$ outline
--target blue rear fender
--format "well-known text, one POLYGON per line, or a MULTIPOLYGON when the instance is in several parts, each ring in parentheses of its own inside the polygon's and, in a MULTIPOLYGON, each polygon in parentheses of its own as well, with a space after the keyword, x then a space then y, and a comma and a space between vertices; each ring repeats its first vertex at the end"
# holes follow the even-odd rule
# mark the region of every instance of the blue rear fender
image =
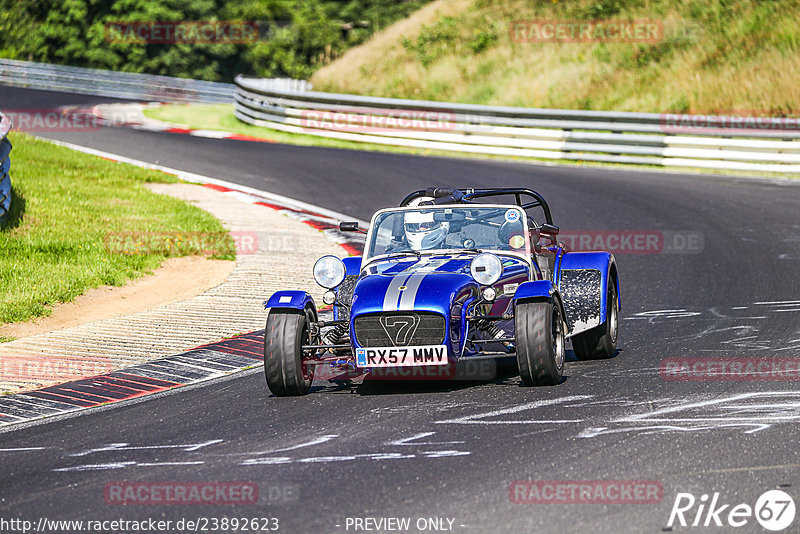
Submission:
POLYGON ((617 301, 617 310, 621 310, 620 288, 616 263, 613 254, 606 252, 568 252, 562 256, 556 278, 558 288, 563 298, 568 322, 573 335, 590 329, 606 322, 607 315, 608 285, 610 279, 615 282, 617 301))

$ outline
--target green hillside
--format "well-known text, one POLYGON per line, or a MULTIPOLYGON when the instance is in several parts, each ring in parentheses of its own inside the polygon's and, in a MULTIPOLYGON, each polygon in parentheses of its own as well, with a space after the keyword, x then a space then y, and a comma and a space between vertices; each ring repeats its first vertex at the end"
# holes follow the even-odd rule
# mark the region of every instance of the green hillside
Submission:
POLYGON ((535 2, 516 0, 438 0, 345 53, 341 58, 317 71, 312 78, 316 90, 408 98, 535 107, 660 112, 797 114, 800 109, 800 0, 583 0, 535 2), (599 21, 651 21, 659 26, 658 38, 652 42, 542 42, 525 33, 515 36, 515 28, 527 21, 599 21))

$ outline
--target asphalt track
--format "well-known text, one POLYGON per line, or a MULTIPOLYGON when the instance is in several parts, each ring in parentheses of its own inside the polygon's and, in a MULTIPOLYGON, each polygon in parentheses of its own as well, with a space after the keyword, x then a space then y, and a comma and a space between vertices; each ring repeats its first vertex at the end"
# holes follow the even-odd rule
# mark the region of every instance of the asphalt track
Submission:
MULTIPOLYGON (((447 518, 454 532, 662 532, 678 493, 719 494, 719 504, 753 504, 764 491, 780 487, 798 501, 800 494, 799 430, 800 392, 797 381, 666 381, 658 371, 663 358, 796 358, 800 355, 800 303, 798 276, 800 258, 800 188, 792 182, 410 156, 196 138, 188 136, 104 128, 98 131, 41 134, 49 137, 263 189, 366 219, 378 208, 396 204, 408 191, 429 186, 528 186, 542 193, 549 201, 560 228, 702 233, 703 250, 685 254, 618 254, 623 306, 618 356, 605 362, 568 362, 562 385, 546 388, 520 388, 518 377, 506 372, 491 381, 320 386, 303 398, 272 398, 258 372, 0 434, 0 519, 53 520, 240 518, 279 518, 281 532, 355 532, 353 518, 410 517, 413 532, 418 518, 447 518), (249 481, 259 485, 260 503, 236 506, 118 506, 105 502, 104 487, 117 481, 249 481), (520 480, 557 481, 629 480, 652 481, 664 488, 660 503, 522 504, 510 500, 509 485, 520 480)), ((0 109, 78 104, 108 99, 0 88, 0 109)), ((742 528, 685 528, 705 532, 764 532, 752 516, 742 528)), ((12 158, 14 168, 35 163, 12 158)), ((786 532, 800 530, 800 517, 786 532)), ((685 517, 694 521, 697 505, 685 517)))

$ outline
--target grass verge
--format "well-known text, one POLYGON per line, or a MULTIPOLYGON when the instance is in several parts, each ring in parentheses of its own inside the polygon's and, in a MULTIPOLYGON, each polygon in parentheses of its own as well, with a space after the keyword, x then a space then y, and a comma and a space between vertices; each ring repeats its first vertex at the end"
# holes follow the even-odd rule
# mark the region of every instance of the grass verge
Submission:
POLYGON ((213 236, 216 246, 213 258, 234 259, 234 245, 219 221, 209 214, 180 200, 150 192, 142 185, 148 182, 176 182, 175 178, 165 174, 116 163, 74 151, 17 133, 9 136, 14 146, 12 153, 12 208, 9 218, 0 232, 0 323, 18 322, 50 314, 52 304, 71 301, 90 288, 106 285, 119 286, 158 267, 166 257, 205 253, 207 241, 195 243, 190 236, 213 236), (124 242, 114 236, 125 236, 124 242), (159 246, 152 246, 157 237, 159 246), (130 237, 142 236, 142 241, 130 237))

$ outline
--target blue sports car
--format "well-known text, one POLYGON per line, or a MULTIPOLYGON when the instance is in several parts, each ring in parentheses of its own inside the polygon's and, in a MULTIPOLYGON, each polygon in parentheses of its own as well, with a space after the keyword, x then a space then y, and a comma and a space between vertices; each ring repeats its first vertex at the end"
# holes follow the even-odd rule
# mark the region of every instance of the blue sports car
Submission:
POLYGON ((314 279, 327 290, 322 300, 333 307, 333 319, 321 319, 311 295, 302 291, 277 291, 264 304, 269 310, 264 339, 264 367, 268 388, 276 395, 304 395, 309 389, 317 367, 324 364, 353 374, 376 373, 382 370, 446 366, 468 360, 515 358, 524 385, 554 385, 561 382, 565 358, 565 340, 570 338, 577 359, 610 358, 616 350, 620 304, 618 274, 614 256, 608 252, 573 252, 558 241, 559 228, 554 225, 548 204, 539 193, 525 188, 483 189, 429 188, 411 193, 395 208, 382 209, 373 216, 368 232, 352 222, 341 222, 339 230, 367 233, 362 257, 323 256, 314 265, 314 279))

